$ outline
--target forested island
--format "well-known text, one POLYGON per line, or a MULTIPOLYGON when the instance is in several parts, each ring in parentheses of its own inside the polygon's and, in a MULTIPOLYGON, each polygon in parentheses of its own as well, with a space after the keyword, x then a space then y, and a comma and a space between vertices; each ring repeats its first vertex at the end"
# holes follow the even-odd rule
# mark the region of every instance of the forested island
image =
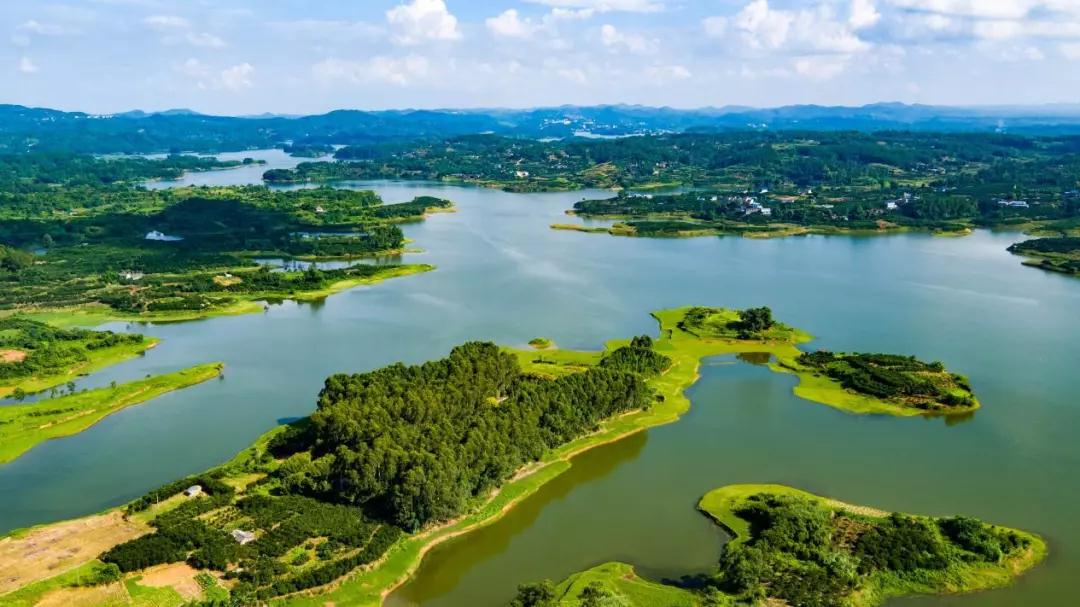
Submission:
MULTIPOLYGON (((906 389, 912 378, 898 364, 915 365, 914 359, 836 356, 838 368, 861 369, 863 382, 846 383, 825 361, 813 370, 781 366, 803 355, 823 359, 824 353, 808 354, 795 347, 811 336, 774 320, 768 307, 741 310, 695 307, 656 312, 660 334, 610 342, 603 351, 587 352, 552 349, 507 350, 478 341, 456 347, 446 359, 413 366, 395 364, 372 372, 328 377, 312 416, 272 431, 226 465, 203 474, 170 483, 129 504, 122 513, 102 515, 101 524, 117 530, 95 561, 71 564, 107 572, 92 588, 126 587, 140 593, 139 577, 164 566, 189 577, 206 575, 213 581, 203 598, 227 596, 237 604, 276 603, 306 605, 307 590, 319 588, 319 599, 346 604, 374 604, 410 574, 428 548, 495 518, 569 467, 569 458, 584 450, 660 424, 675 422, 690 406, 683 392, 697 379, 701 358, 746 353, 764 357, 777 372, 794 372, 813 389, 799 395, 850 411, 910 415, 927 413, 926 407, 893 398, 893 392, 872 395, 869 389, 906 389), (888 383, 904 376, 901 387, 888 383)), ((48 579, 43 567, 13 583, 14 596, 40 598, 54 592, 77 592, 69 578, 48 579)), ((916 372, 945 373, 936 364, 916 372)), ((33 530, 14 541, 36 541, 33 530)), ((51 557, 62 561, 62 542, 51 557)))
POLYGON ((1024 241, 1013 245, 1009 248, 1010 252, 1029 258, 1024 264, 1050 271, 1059 272, 1076 276, 1080 274, 1080 236, 1074 237, 1049 237, 1024 241))
POLYGON ((428 212, 452 208, 451 202, 424 196, 401 204, 386 204, 373 192, 324 188, 280 192, 257 186, 184 188, 151 191, 131 184, 138 180, 171 173, 179 167, 202 166, 204 160, 173 156, 161 161, 122 158, 110 159, 33 154, 0 158, 0 310, 96 310, 99 317, 179 319, 258 310, 257 300, 318 298, 350 286, 432 269, 425 265, 358 265, 332 270, 277 271, 253 261, 259 256, 301 260, 347 259, 402 251, 405 240, 398 223, 422 220, 428 212))
POLYGON ((138 355, 155 345, 156 341, 143 335, 59 328, 25 318, 8 317, 0 319, 0 398, 11 396, 18 400, 29 394, 57 388, 77 378, 138 355))
POLYGON ((669 606, 674 607, 756 605, 785 605, 809 607, 873 607, 888 599, 907 595, 964 593, 1006 586, 1046 557, 1046 543, 1035 534, 993 525, 966 516, 940 517, 917 516, 846 504, 781 485, 731 485, 707 493, 697 507, 731 535, 713 572, 683 586, 640 579, 629 564, 609 563, 572 576, 556 586, 549 582, 522 585, 511 607, 586 607, 616 604, 631 607, 669 606))

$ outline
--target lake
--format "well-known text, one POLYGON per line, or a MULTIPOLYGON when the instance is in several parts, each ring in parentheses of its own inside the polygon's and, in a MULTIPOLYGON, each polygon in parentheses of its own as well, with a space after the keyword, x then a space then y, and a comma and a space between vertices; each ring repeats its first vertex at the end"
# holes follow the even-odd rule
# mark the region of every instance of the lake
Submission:
MULTIPOLYGON (((692 304, 738 307, 770 305, 779 319, 819 336, 809 347, 913 354, 969 376, 984 409, 963 421, 853 416, 792 396, 793 378, 735 359, 710 359, 690 392, 693 408, 681 421, 584 453, 571 469, 492 526, 434 549, 412 581, 390 597, 394 607, 504 605, 519 583, 553 578, 608 560, 627 560, 651 578, 674 577, 707 569, 719 553, 725 536, 693 509, 699 496, 711 488, 740 481, 785 483, 853 503, 937 516, 960 513, 1041 533, 1051 541, 1051 558, 1012 588, 973 596, 895 601, 890 605, 1061 605, 1075 600, 1075 572, 1080 570, 1080 523, 1073 513, 1080 500, 1080 452, 1076 365, 1080 357, 1080 280, 1024 267, 1004 249, 1020 236, 982 231, 961 239, 912 234, 877 237, 638 239, 551 230, 575 201, 601 192, 522 194, 436 184, 378 182, 348 186, 374 188, 389 203, 427 194, 452 199, 459 210, 402 227, 419 252, 405 254, 402 261, 432 263, 438 270, 344 292, 317 304, 282 303, 261 314, 161 325, 114 323, 112 329, 141 331, 164 340, 146 355, 77 382, 80 387, 102 386, 219 359, 227 364, 224 377, 118 413, 75 437, 48 442, 0 469, 0 530, 80 516, 123 503, 160 484, 223 462, 274 425, 310 413, 327 374, 368 370, 397 361, 416 363, 443 356, 455 345, 470 339, 523 347, 534 336, 550 337, 562 347, 598 349, 606 339, 656 332, 649 310, 692 304)), ((250 181, 264 170, 298 160, 262 151, 268 166, 189 175, 181 183, 235 183, 242 170, 250 181)))

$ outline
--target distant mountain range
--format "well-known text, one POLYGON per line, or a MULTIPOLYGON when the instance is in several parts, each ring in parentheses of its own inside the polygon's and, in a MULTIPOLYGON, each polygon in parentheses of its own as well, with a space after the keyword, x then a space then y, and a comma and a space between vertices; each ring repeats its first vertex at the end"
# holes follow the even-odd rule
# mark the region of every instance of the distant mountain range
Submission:
POLYGON ((0 151, 16 152, 34 149, 58 150, 91 153, 142 153, 172 151, 212 152, 277 146, 285 142, 331 144, 356 144, 444 137, 481 133, 530 138, 611 137, 659 133, 731 130, 908 130, 954 132, 1000 132, 1029 135, 1080 135, 1080 105, 954 107, 880 103, 856 107, 797 105, 763 109, 734 106, 716 108, 682 109, 628 105, 574 106, 528 109, 408 110, 369 111, 339 110, 320 115, 294 116, 267 114, 237 117, 204 115, 184 108, 157 112, 130 111, 109 116, 0 104, 0 151))

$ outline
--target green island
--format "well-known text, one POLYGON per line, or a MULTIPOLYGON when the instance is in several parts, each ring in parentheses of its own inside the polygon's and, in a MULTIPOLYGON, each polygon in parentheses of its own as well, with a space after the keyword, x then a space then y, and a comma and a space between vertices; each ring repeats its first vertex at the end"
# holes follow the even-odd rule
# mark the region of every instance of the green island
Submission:
MULTIPOLYGON (((165 569, 187 580, 205 572, 238 604, 321 605, 325 603, 374 606, 412 574, 425 553, 435 545, 493 521, 570 466, 573 455, 654 426, 674 422, 690 408, 683 391, 696 381, 702 358, 738 354, 814 384, 803 396, 849 411, 912 415, 929 412, 907 401, 855 392, 824 372, 781 366, 778 361, 797 361, 808 334, 773 320, 769 308, 734 310, 694 307, 655 312, 660 335, 611 341, 603 351, 503 350, 490 343, 474 342, 455 348, 446 359, 409 367, 398 364, 367 373, 331 376, 319 396, 317 411, 308 418, 269 432, 230 462, 206 473, 170 483, 117 510, 97 516, 106 530, 98 532, 99 562, 116 567, 116 579, 104 585, 129 584, 165 569)), ((8 585, 10 590, 39 597, 49 593, 81 591, 42 574, 58 568, 46 550, 38 566, 8 585)), ((55 528, 49 525, 14 534, 15 547, 55 528)), ((73 543, 86 540, 78 531, 71 532, 73 543)), ((87 565, 84 560, 68 563, 68 568, 87 565)), ((869 374, 876 383, 891 377, 869 374)))
POLYGON ((75 392, 29 404, 0 406, 0 464, 8 463, 43 441, 77 434, 97 423, 105 417, 121 410, 147 401, 166 393, 195 385, 220 376, 224 367, 221 363, 210 363, 171 373, 148 377, 144 379, 107 387, 75 392))
POLYGON ((155 161, 144 159, 93 159, 84 157, 36 153, 0 157, 0 314, 19 312, 50 315, 56 311, 95 319, 178 320, 263 310, 262 301, 317 299, 347 288, 433 269, 425 264, 379 265, 360 263, 366 257, 403 252, 406 240, 398 224, 423 220, 429 213, 453 209, 450 201, 424 196, 400 204, 385 204, 375 192, 319 188, 283 192, 259 186, 201 187, 149 190, 138 186, 139 181, 172 174, 180 167, 202 166, 204 160, 180 156, 155 161), (347 267, 321 270, 315 261, 345 259, 359 262, 347 267), (306 269, 273 266, 265 260, 314 262, 306 269))
POLYGON ((1030 266, 1050 271, 1058 272, 1080 277, 1080 236, 1065 236, 1063 237, 1048 237, 1024 241, 1010 246, 1009 252, 1029 258, 1023 263, 1030 266))
POLYGON ((632 566, 622 563, 607 563, 571 576, 557 585, 547 582, 521 585, 518 595, 510 604, 514 607, 598 607, 606 604, 636 607, 770 605, 837 607, 873 607, 898 596, 966 593, 1008 586, 1021 574, 1039 563, 1047 554, 1046 542, 1035 534, 988 524, 962 515, 944 518, 892 513, 863 506, 855 506, 782 485, 731 485, 709 492, 699 501, 698 509, 731 534, 714 572, 681 586, 638 578, 632 566))
POLYGON ((538 350, 549 349, 554 347, 554 343, 548 338, 542 337, 538 337, 533 339, 528 342, 531 347, 538 350))
POLYGON ((156 345, 157 341, 142 335, 73 329, 62 329, 26 318, 16 317, 0 317, 0 398, 10 396, 18 400, 29 394, 57 388, 82 375, 86 375, 141 354, 156 345))

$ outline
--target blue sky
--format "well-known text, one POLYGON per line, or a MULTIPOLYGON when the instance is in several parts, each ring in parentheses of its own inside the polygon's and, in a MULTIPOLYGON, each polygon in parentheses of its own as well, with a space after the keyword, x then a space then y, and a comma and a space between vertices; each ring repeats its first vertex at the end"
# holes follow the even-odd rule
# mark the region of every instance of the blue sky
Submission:
POLYGON ((99 112, 184 107, 211 113, 315 113, 337 108, 472 107, 521 107, 567 104, 630 103, 684 107, 810 103, 854 105, 884 100, 941 104, 1027 104, 1080 101, 1080 0, 362 0, 309 2, 297 0, 4 0, 0 15, 0 70, 6 70, 0 102, 99 112))

